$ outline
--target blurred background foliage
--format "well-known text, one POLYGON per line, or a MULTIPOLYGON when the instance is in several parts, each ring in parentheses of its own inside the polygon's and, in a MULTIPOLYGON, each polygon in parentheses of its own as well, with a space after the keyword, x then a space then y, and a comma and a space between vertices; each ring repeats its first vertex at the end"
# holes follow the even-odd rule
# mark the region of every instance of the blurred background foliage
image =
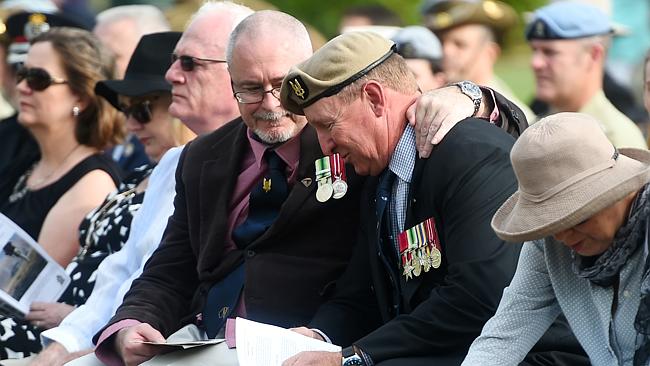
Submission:
MULTIPOLYGON (((338 35, 338 26, 341 16, 348 7, 371 4, 380 4, 393 11, 399 15, 405 25, 420 24, 421 20, 420 9, 422 4, 422 0, 331 0, 318 2, 314 1, 292 0, 266 0, 281 10, 287 12, 308 23, 317 29, 328 39, 338 35)), ((512 6, 518 12, 520 21, 518 25, 509 32, 506 38, 502 55, 496 66, 496 72, 512 89, 522 100, 527 101, 532 99, 534 84, 532 72, 529 66, 530 51, 523 36, 525 14, 546 4, 547 0, 501 0, 512 6)))
MULTIPOLYGON (((332 0, 320 1, 298 0, 233 0, 236 2, 251 6, 254 10, 271 7, 289 13, 303 21, 322 34, 325 39, 330 39, 338 34, 339 24, 341 18, 346 9, 356 6, 374 4, 380 4, 398 14, 404 25, 421 24, 421 7, 424 0, 332 0)), ((532 99, 534 84, 532 72, 529 66, 530 51, 523 37, 524 19, 526 13, 546 4, 547 0, 501 0, 511 5, 518 12, 520 23, 508 33, 505 40, 502 56, 496 66, 496 72, 512 89, 522 100, 527 101, 532 99)), ((180 18, 190 14, 200 5, 201 0, 90 0, 94 8, 98 10, 111 6, 139 3, 148 3, 158 6, 163 9, 176 8, 180 11, 174 14, 183 14, 180 18), (187 8, 186 12, 179 9, 187 8)), ((173 23, 177 20, 170 19, 173 23)))
MULTIPOLYGON (((421 19, 420 14, 421 0, 331 0, 318 2, 314 1, 294 0, 266 0, 270 3, 274 5, 279 9, 287 12, 309 23, 322 32, 326 37, 331 38, 337 34, 338 24, 341 14, 348 8, 354 6, 372 4, 380 4, 393 11, 399 15, 405 25, 419 24, 421 19)), ((546 0, 510 0, 505 2, 511 5, 520 15, 524 12, 533 10, 545 4, 546 0)))

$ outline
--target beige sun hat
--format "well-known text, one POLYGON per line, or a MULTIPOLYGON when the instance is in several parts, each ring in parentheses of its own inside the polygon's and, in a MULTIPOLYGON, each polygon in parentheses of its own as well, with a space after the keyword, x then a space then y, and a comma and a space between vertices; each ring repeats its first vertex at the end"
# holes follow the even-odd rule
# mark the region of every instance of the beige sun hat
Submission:
POLYGON ((579 113, 558 113, 545 118, 528 128, 515 143, 510 154, 513 167, 519 184, 518 189, 496 212, 491 223, 496 235, 507 241, 518 242, 543 238, 579 224, 604 209, 621 200, 627 195, 638 190, 650 180, 650 151, 640 149, 615 149, 600 128, 597 120, 590 116, 579 113))

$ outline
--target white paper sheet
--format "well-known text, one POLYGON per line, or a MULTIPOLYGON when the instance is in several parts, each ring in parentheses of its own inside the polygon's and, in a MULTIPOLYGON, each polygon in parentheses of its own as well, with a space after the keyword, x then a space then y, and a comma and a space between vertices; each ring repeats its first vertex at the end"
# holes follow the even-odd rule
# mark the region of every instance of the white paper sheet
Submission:
POLYGON ((284 328, 256 322, 241 318, 236 318, 236 337, 237 353, 240 366, 257 366, 261 365, 272 366, 281 366, 282 362, 288 358, 302 351, 324 351, 337 352, 341 351, 341 347, 304 336, 284 328))
POLYGON ((49 256, 41 246, 11 220, 0 213, 0 314, 8 316, 21 318, 25 316, 29 309, 30 304, 34 301, 56 302, 70 282, 70 278, 62 267, 49 256))

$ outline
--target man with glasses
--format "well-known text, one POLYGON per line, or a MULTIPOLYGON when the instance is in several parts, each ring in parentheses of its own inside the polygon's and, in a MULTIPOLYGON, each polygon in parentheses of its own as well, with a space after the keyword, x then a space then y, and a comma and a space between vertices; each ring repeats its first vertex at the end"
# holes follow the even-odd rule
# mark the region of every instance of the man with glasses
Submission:
MULTIPOLYGON (((239 316, 288 327, 309 319, 330 290, 330 285, 342 272, 351 254, 358 220, 357 209, 361 180, 351 171, 347 172, 347 195, 321 203, 316 199, 317 183, 314 173, 314 161, 323 157, 313 129, 305 128, 306 119, 287 113, 280 105, 278 89, 290 66, 309 57, 313 51, 307 30, 298 20, 284 13, 267 11, 256 13, 244 20, 233 30, 224 60, 228 62, 229 80, 218 85, 232 85, 229 96, 236 98, 241 116, 212 133, 198 138, 186 146, 179 163, 176 186, 175 211, 169 221, 163 241, 125 297, 122 305, 99 337, 97 355, 105 363, 115 360, 131 364, 140 363, 155 355, 159 349, 132 342, 139 340, 161 341, 183 326, 200 334, 200 338, 213 337, 224 332, 225 318, 239 316), (118 355, 107 352, 115 347, 118 355)), ((182 104, 188 96, 197 95, 209 99, 207 87, 218 84, 201 84, 199 90, 180 84, 208 68, 225 67, 218 58, 206 57, 202 49, 181 40, 175 50, 173 64, 167 75, 174 84, 172 111, 188 111, 192 103, 182 104)), ((190 118, 183 121, 188 124, 201 122, 190 118)), ((210 347, 212 351, 219 351, 223 346, 210 347)))
MULTIPOLYGON (((59 327, 49 329, 41 334, 45 348, 31 364, 36 365, 59 365, 93 351, 92 337, 110 318, 121 303, 133 280, 139 276, 146 261, 159 245, 168 219, 174 209, 173 205, 175 181, 174 175, 183 147, 169 149, 152 173, 142 206, 133 222, 130 237, 121 250, 105 259, 96 273, 96 282, 92 293, 85 304, 79 307, 64 319, 59 327)), ((215 130, 238 115, 236 102, 229 89, 229 78, 225 64, 203 63, 181 68, 180 62, 175 62, 168 71, 166 76, 172 87, 173 100, 170 112, 199 136, 215 130), (186 93, 187 89, 199 89, 206 95, 186 93), (226 81, 218 84, 221 79, 226 81)), ((175 48, 177 54, 193 54, 216 59, 225 59, 225 51, 229 35, 240 20, 252 13, 248 7, 224 2, 209 2, 198 10, 175 48)), ((127 111, 144 117, 146 113, 143 109, 127 111)))
MULTIPOLYGON (((160 349, 139 341, 163 342, 167 336, 184 326, 176 335, 183 334, 205 339, 223 335, 226 318, 238 316, 287 327, 307 321, 332 290, 331 285, 345 268, 355 242, 359 216, 358 206, 361 181, 351 169, 347 169, 347 194, 335 196, 324 194, 321 187, 329 182, 315 174, 314 163, 324 158, 314 130, 307 126, 304 117, 291 114, 280 105, 278 90, 289 67, 309 57, 313 51, 306 29, 295 18, 280 12, 262 11, 248 17, 235 28, 228 43, 227 62, 233 96, 237 99, 241 118, 234 120, 213 133, 199 137, 185 148, 177 169, 175 211, 169 221, 163 241, 125 297, 123 303, 104 330, 96 335, 98 358, 109 364, 138 364, 156 355, 160 349)), ((196 94, 211 101, 209 86, 223 90, 223 83, 201 84, 192 88, 183 83, 209 67, 223 67, 216 58, 209 57, 186 32, 175 51, 175 61, 167 75, 174 84, 172 109, 173 113, 186 112, 185 123, 200 123, 188 117, 201 115, 192 103, 182 103, 196 94)), ((223 344, 190 351, 181 351, 158 357, 151 361, 168 364, 175 357, 182 358, 181 364, 202 363, 205 359, 237 362, 220 353, 226 348, 223 344)), ((466 96, 459 94, 463 110, 473 111, 473 104, 466 96)), ((330 180, 345 179, 340 169, 330 180)))

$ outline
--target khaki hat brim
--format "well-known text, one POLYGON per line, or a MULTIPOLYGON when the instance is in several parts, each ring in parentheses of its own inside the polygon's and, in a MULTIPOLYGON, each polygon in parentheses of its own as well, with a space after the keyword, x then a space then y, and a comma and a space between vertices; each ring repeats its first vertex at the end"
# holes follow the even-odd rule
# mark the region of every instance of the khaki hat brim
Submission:
POLYGON ((519 242, 540 239, 577 225, 604 209, 619 201, 629 194, 638 190, 650 181, 650 151, 639 149, 619 149, 620 154, 618 160, 614 166, 577 182, 559 193, 542 202, 532 202, 521 197, 518 190, 496 211, 491 223, 493 230, 501 239, 511 242, 519 242))

